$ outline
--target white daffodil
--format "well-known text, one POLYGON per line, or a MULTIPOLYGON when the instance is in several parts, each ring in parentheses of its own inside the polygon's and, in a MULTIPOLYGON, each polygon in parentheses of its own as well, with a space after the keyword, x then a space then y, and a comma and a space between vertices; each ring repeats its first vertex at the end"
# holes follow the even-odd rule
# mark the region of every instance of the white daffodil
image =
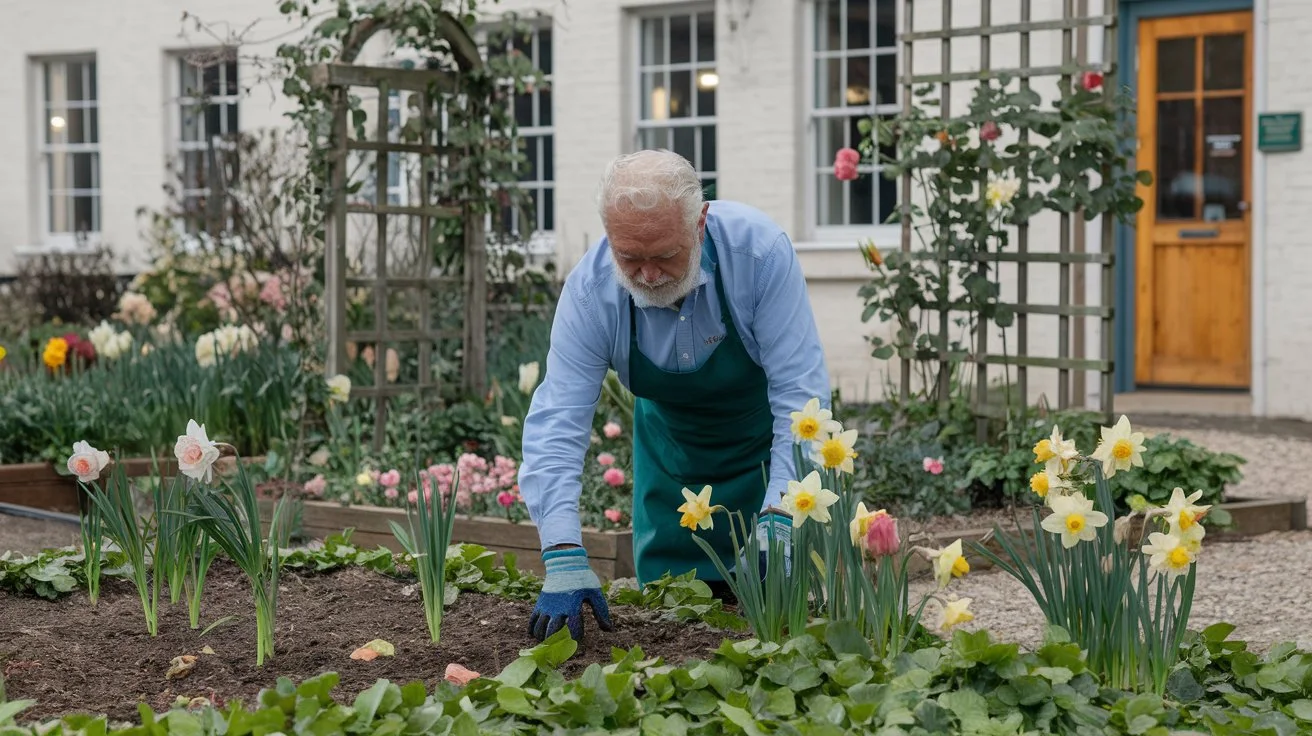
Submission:
POLYGON ((347 402, 350 397, 352 385, 349 376, 342 374, 338 374, 326 380, 329 391, 329 404, 347 402))
POLYGON ((1054 425, 1051 436, 1039 441, 1033 449, 1035 456, 1035 462, 1043 464, 1048 468, 1055 469, 1057 475, 1065 475, 1069 468, 1072 461, 1079 457, 1079 453, 1074 441, 1063 439, 1059 425, 1054 425))
POLYGON ((1200 527, 1199 521, 1205 516, 1211 505, 1198 505, 1194 504, 1203 496, 1203 491, 1199 490, 1186 497, 1182 488, 1176 487, 1173 491, 1172 496, 1166 505, 1167 517, 1172 533, 1179 535, 1189 532, 1196 527, 1200 527))
POLYGON ((1043 520, 1041 525, 1047 531, 1060 535, 1064 548, 1072 548, 1081 541, 1093 541, 1096 537, 1096 529, 1108 524, 1108 517, 1102 512, 1093 510, 1093 502, 1080 494, 1052 496, 1049 505, 1053 512, 1043 520))
POLYGON ((1133 467, 1143 467, 1144 435, 1140 432, 1133 432, 1128 417, 1122 415, 1113 428, 1101 427, 1101 440, 1091 457, 1101 462, 1104 478, 1111 478, 1119 471, 1127 471, 1133 467))
POLYGON ((97 480, 109 461, 108 453, 97 449, 85 441, 78 441, 73 446, 73 452, 67 461, 67 467, 70 472, 77 476, 78 480, 85 483, 97 480))
POLYGON ((858 434, 856 429, 833 433, 822 441, 812 452, 812 459, 826 469, 836 469, 850 474, 854 472, 854 466, 853 459, 857 457, 854 447, 858 434))
POLYGON ((821 523, 828 523, 831 519, 829 509, 839 498, 832 490, 821 488, 821 480, 818 471, 813 471, 801 481, 788 481, 788 491, 781 500, 781 507, 792 516, 792 526, 799 527, 809 518, 821 523))
POLYGON ((521 393, 528 395, 532 394, 538 383, 540 372, 540 367, 539 362, 536 361, 519 365, 519 378, 518 387, 521 393))
POLYGON ((1148 544, 1142 547, 1142 552, 1150 556, 1150 566, 1154 571, 1166 574, 1172 578, 1186 572, 1196 559, 1195 554, 1189 550, 1178 536, 1156 532, 1150 535, 1148 544))
POLYGON ((193 419, 189 419, 186 434, 179 436, 175 444, 175 455, 178 459, 180 472, 198 481, 209 482, 212 478, 213 463, 220 457, 220 450, 207 436, 204 425, 199 424, 193 419))
POLYGON ((932 557, 936 580, 940 588, 946 588, 952 577, 961 577, 969 572, 970 567, 962 552, 962 540, 958 539, 943 549, 932 551, 932 557))
POLYGON ((821 409, 818 398, 811 398, 801 411, 790 412, 792 434, 795 442, 818 441, 823 441, 831 435, 841 431, 841 423, 832 419, 832 412, 828 409, 821 409))
POLYGON ((974 614, 968 610, 972 598, 962 598, 948 602, 944 605, 939 620, 938 628, 940 632, 947 632, 958 625, 974 620, 974 614))

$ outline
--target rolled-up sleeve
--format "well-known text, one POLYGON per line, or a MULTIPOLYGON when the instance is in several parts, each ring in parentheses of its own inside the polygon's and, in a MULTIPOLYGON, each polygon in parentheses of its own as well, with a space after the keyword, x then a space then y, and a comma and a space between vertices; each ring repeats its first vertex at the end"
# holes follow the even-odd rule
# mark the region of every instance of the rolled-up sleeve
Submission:
POLYGON ((761 365, 768 378, 768 393, 774 420, 774 439, 772 447, 770 479, 762 508, 777 504, 787 489, 787 482, 796 478, 791 427, 791 413, 802 409, 809 400, 816 398, 825 409, 831 406, 831 387, 823 348, 808 293, 806 280, 788 234, 780 234, 762 263, 756 283, 754 334, 760 350, 761 365))
POLYGON ((582 467, 592 434, 591 428, 603 381, 609 366, 609 348, 581 281, 568 280, 554 316, 544 379, 534 393, 523 427, 523 459, 519 474, 520 490, 532 520, 538 528, 542 550, 560 544, 583 545, 579 512, 582 467))

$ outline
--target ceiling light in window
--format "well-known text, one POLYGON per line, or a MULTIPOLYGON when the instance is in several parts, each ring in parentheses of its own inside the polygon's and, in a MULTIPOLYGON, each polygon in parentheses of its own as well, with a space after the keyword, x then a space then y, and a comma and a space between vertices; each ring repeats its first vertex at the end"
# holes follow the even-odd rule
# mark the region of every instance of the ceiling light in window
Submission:
POLYGON ((718 74, 714 72, 702 72, 698 78, 698 84, 701 89, 710 89, 718 86, 718 74))
POLYGON ((64 117, 55 115, 50 118, 49 123, 52 130, 64 130, 66 123, 64 117))
POLYGON ((847 86, 845 96, 848 105, 862 105, 869 104, 871 99, 869 87, 862 85, 847 86))

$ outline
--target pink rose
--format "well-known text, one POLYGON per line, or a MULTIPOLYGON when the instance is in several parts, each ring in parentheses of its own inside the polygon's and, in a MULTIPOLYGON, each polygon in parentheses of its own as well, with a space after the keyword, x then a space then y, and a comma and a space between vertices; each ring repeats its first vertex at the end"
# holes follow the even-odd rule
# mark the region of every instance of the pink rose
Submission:
POLYGON ((382 486, 389 488, 393 488, 399 485, 400 479, 399 471, 392 469, 380 475, 378 481, 382 486))
POLYGON ((925 471, 937 476, 942 473, 944 468, 943 462, 941 458, 938 459, 927 457, 923 459, 923 467, 925 471))
POLYGON ((600 453, 597 458, 598 463, 603 466, 610 466, 615 463, 616 459, 611 453, 600 453))
POLYGON ((979 136, 982 141, 990 142, 998 139, 1001 135, 999 126, 993 121, 986 121, 980 128, 979 136))
POLYGON ((603 428, 603 432, 606 437, 610 439, 614 439, 618 437, 622 434, 622 427, 618 424, 614 422, 608 422, 603 428))
POLYGON ((508 491, 502 491, 497 496, 497 502, 503 507, 508 508, 514 504, 516 500, 514 494, 508 491))
POLYGON ((853 165, 854 166, 858 164, 860 160, 860 153, 854 149, 849 147, 845 147, 838 150, 835 157, 835 164, 840 162, 853 165))
POLYGON ((622 485, 625 481, 625 474, 620 468, 611 467, 604 472, 603 476, 603 480, 608 484, 614 487, 622 485))
POLYGON ((1088 71, 1083 74, 1081 80, 1081 84, 1086 91, 1094 91, 1101 88, 1104 81, 1104 77, 1102 73, 1093 71, 1088 71))
POLYGON ((873 557, 890 556, 896 553, 900 546, 900 540, 898 532, 896 519, 888 514, 880 512, 869 521, 866 537, 866 548, 869 555, 873 557))
POLYGON ((859 177, 857 166, 860 160, 860 154, 855 150, 851 148, 842 148, 836 154, 834 164, 834 174, 837 179, 841 181, 852 181, 859 177))
POLYGON ((853 181, 860 177, 856 166, 839 162, 834 164, 834 177, 840 181, 853 181))
POLYGON ((385 489, 384 494, 385 497, 390 500, 396 500, 399 496, 399 491, 394 487, 385 489))
POLYGON ((611 522, 618 524, 622 517, 622 513, 617 509, 612 508, 604 510, 604 517, 611 522))

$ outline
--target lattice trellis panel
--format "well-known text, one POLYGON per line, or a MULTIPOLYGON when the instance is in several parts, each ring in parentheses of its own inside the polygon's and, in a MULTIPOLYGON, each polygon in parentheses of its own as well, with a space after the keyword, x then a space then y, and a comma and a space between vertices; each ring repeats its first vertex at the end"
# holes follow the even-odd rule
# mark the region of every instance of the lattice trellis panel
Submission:
MULTIPOLYGON (((1022 401, 1028 401, 1031 368, 1057 371, 1056 404, 1059 409, 1084 404, 1084 372, 1098 373, 1100 412, 1110 417, 1113 410, 1113 351, 1114 217, 1101 216, 1101 231, 1094 251, 1086 247, 1081 213, 1060 213, 1055 253, 1032 250, 1031 225, 1016 225, 1007 252, 982 254, 977 258, 979 271, 985 272, 990 262, 1014 264, 1016 300, 1007 304, 1016 313, 1014 350, 991 352, 989 323, 980 325, 973 336, 974 350, 959 352, 937 351, 920 356, 943 364, 963 363, 975 366, 976 416, 997 415, 998 408, 988 401, 990 366, 1008 366, 1015 369, 1015 387, 1022 401), (1030 319, 1040 315, 1057 317, 1056 355, 1032 355, 1030 319), (1034 278, 1050 279, 1056 273, 1057 303, 1033 303, 1034 278), (1084 357, 1085 319, 1100 321, 1100 342, 1097 357, 1084 357), (1082 294, 1086 267, 1100 268, 1099 296, 1092 302, 1082 294)), ((1005 8, 1013 13, 1019 3, 1019 22, 994 24, 995 0, 971 0, 978 8, 978 19, 953 17, 960 0, 941 0, 932 3, 903 0, 899 40, 902 50, 900 85, 905 113, 911 114, 916 90, 930 84, 938 87, 944 118, 953 117, 953 85, 1006 75, 1028 90, 1038 78, 1056 78, 1063 87, 1070 87, 1078 71, 1101 71, 1105 78, 1102 92, 1107 99, 1115 87, 1115 1, 1105 0, 1105 14, 1078 13, 1075 0, 1040 0, 1045 10, 1060 2, 1060 17, 1034 21, 1035 0, 1005 0, 1005 8), (1060 33, 1060 63, 1053 65, 1033 65, 1033 35, 1053 32, 1060 33), (1103 61, 1090 64, 1077 55, 1077 30, 1103 34, 1103 61), (967 38, 978 44, 978 70, 953 71, 953 45, 967 38), (937 42, 940 48, 939 71, 917 74, 914 63, 919 44, 937 42), (1019 65, 1008 68, 993 68, 994 41, 1002 39, 1019 49, 1019 65), (916 12, 940 14, 938 29, 916 30, 916 12)), ((901 201, 905 213, 913 202, 912 174, 908 171, 901 177, 901 201)), ((901 246, 903 253, 912 253, 914 222, 903 216, 901 246)), ((912 369, 909 357, 901 359, 901 391, 904 397, 911 393, 912 369)), ((949 344, 951 313, 941 309, 936 327, 944 345, 949 344)), ((944 402, 948 401, 949 371, 940 370, 937 396, 944 402)), ((936 261, 943 274, 954 265, 942 251, 921 256, 936 261)), ((1029 131, 1020 131, 1020 142, 1029 143, 1029 131)))
POLYGON ((457 94, 457 75, 449 72, 327 64, 316 68, 313 80, 331 91, 335 105, 330 157, 330 215, 326 228, 327 374, 344 373, 354 357, 371 350, 373 384, 353 387, 353 397, 376 399, 374 446, 382 444, 389 400, 399 395, 436 396, 441 388, 436 361, 453 361, 463 378, 462 390, 481 393, 486 383, 487 275, 483 216, 450 196, 443 172, 453 170, 461 153, 444 144, 446 105, 463 104, 457 94), (354 125, 346 102, 353 94, 375 109, 367 110, 366 139, 352 135, 354 125), (444 235, 453 220, 461 226, 460 258, 438 258, 439 252, 453 252, 444 235), (402 126, 398 107, 406 111, 408 119, 402 126))

